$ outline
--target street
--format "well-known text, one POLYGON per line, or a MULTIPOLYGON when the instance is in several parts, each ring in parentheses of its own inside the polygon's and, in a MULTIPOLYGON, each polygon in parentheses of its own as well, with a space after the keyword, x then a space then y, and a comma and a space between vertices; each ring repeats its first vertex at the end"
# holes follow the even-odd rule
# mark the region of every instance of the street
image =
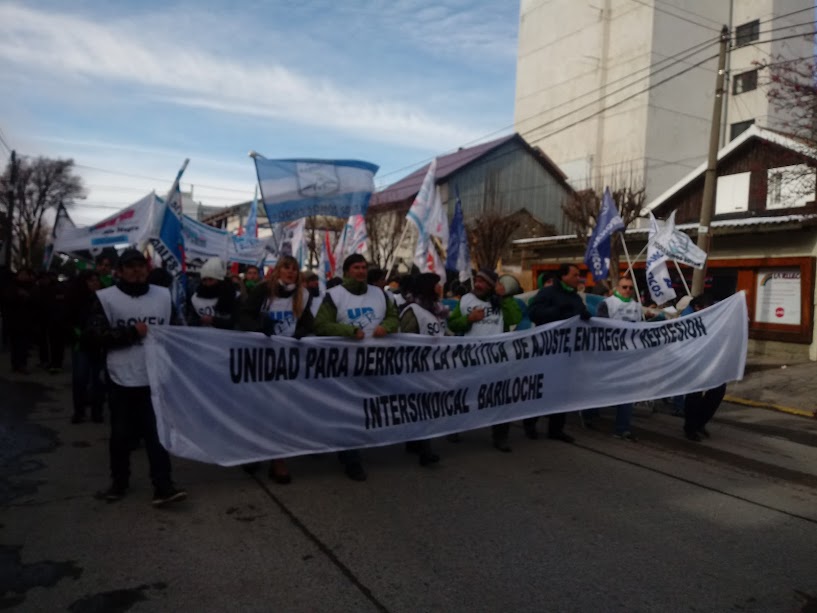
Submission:
POLYGON ((135 451, 130 494, 113 505, 93 499, 93 493, 108 485, 107 424, 71 424, 69 375, 11 378, 4 365, 0 374, 2 465, 0 469, 0 609, 27 611, 394 611, 817 611, 817 423, 803 418, 725 404, 710 427, 711 440, 694 444, 681 437, 681 420, 663 405, 655 414, 641 406, 634 418, 638 444, 612 438, 609 410, 599 432, 582 429, 577 415, 568 416, 568 427, 578 444, 525 439, 521 427, 511 428, 512 454, 492 450, 488 431, 467 432, 462 443, 434 442, 442 460, 437 468, 423 468, 399 446, 364 451, 369 480, 358 484, 345 479, 334 455, 298 458, 290 462, 294 483, 284 487, 267 480, 266 467, 251 477, 243 471, 174 459, 174 478, 190 492, 189 500, 167 509, 153 510, 144 449, 135 451))

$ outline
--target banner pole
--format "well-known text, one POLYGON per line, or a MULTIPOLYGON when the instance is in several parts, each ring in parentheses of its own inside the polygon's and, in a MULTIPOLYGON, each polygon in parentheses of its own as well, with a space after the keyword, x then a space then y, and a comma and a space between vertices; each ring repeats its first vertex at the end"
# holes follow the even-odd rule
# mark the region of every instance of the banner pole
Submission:
POLYGON ((679 265, 677 261, 673 259, 673 261, 681 279, 683 285, 688 296, 692 296, 690 289, 687 283, 679 265))
MULTIPOLYGON (((630 275, 638 302, 640 307, 643 307, 641 300, 640 294, 632 266, 632 262, 630 258, 623 232, 619 232, 623 249, 628 262, 628 271, 630 275)), ((644 321, 644 315, 643 308, 640 308, 641 320, 644 321)))
POLYGON ((396 245, 395 249, 390 260, 387 260, 386 273, 388 278, 391 272, 391 268, 396 258, 396 253, 402 244, 404 240, 410 224, 408 219, 405 219, 405 223, 404 228, 399 240, 396 245))

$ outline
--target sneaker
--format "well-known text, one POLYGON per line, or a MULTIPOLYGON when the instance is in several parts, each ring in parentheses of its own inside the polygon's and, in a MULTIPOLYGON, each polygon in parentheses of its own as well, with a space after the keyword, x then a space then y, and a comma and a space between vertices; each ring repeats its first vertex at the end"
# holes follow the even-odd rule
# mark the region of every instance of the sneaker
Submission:
POLYGON ((124 498, 127 492, 127 486, 122 486, 114 484, 106 490, 103 490, 96 493, 95 498, 109 502, 109 503, 116 502, 124 498))
POLYGON ((694 442, 701 442, 701 438, 698 434, 697 432, 684 430, 684 432, 687 439, 694 442))
POLYGON ((710 434, 706 428, 702 427, 697 430, 698 434, 707 439, 711 438, 710 437, 710 434))
POLYGON ((564 432, 560 432, 556 433, 549 433, 548 438, 553 440, 557 440, 568 443, 574 443, 575 441, 574 437, 564 432))
POLYGON ((166 487, 155 489, 152 504, 155 507, 160 507, 173 502, 177 502, 187 498, 187 492, 182 489, 178 489, 171 485, 166 487))
POLYGON ((282 460, 272 460, 268 472, 268 477, 276 483, 283 485, 290 484, 292 481, 292 477, 288 470, 286 463, 282 460))
POLYGON ((633 442, 637 442, 638 439, 629 431, 626 431, 622 433, 615 433, 613 437, 623 440, 633 442))
POLYGON ((356 462, 345 465, 345 473, 349 479, 356 481, 363 482, 367 480, 367 474, 362 466, 359 462, 356 462))

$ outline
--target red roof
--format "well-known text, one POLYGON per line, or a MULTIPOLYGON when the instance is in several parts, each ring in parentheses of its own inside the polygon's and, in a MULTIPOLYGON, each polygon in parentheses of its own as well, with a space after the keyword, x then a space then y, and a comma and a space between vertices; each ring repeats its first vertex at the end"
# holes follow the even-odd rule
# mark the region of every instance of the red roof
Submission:
MULTIPOLYGON (((513 134, 485 143, 467 148, 462 148, 451 154, 438 157, 437 162, 436 183, 442 183, 452 174, 483 155, 514 139, 517 135, 513 134)), ((430 164, 426 165, 374 195, 372 201, 372 205, 380 205, 401 202, 415 196, 419 191, 430 164)))

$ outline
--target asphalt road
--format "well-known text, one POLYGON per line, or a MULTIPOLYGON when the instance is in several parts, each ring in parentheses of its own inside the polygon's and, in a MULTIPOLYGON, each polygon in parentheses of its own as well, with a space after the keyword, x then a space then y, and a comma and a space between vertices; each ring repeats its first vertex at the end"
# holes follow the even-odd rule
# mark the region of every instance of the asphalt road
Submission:
POLYGON ((175 479, 191 491, 189 500, 165 510, 153 510, 144 450, 135 452, 131 494, 118 504, 95 501, 92 494, 107 484, 107 426, 94 424, 70 425, 67 376, 32 378, 48 385, 14 382, 0 377, 0 609, 86 613, 101 611, 468 611, 817 611, 817 428, 803 419, 724 405, 709 442, 694 445, 680 438, 680 420, 664 412, 638 411, 639 443, 614 440, 607 432, 583 431, 572 416, 568 423, 579 444, 525 440, 520 427, 512 429, 513 454, 502 454, 490 448, 488 431, 468 432, 463 443, 435 442, 443 458, 438 468, 424 469, 398 447, 365 451, 370 480, 361 484, 345 480, 334 456, 300 458, 290 462, 295 481, 287 487, 270 483, 263 472, 252 478, 242 471, 176 460, 175 479))

